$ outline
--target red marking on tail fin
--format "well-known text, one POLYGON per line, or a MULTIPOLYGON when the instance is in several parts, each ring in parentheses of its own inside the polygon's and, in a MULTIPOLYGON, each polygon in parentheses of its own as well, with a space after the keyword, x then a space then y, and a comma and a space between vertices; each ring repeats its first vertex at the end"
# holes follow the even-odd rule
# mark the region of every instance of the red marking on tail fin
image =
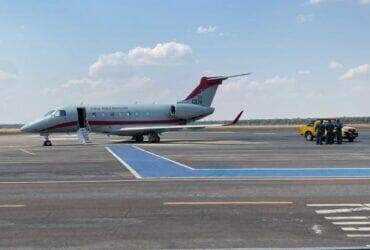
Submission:
POLYGON ((185 100, 188 100, 196 96, 206 89, 213 86, 222 84, 222 82, 225 78, 206 77, 202 77, 199 85, 187 96, 185 100))

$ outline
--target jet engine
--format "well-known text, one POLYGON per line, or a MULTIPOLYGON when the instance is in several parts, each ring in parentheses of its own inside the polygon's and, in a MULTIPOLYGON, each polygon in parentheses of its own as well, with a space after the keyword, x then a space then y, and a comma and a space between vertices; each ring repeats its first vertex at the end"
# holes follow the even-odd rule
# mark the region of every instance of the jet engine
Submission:
POLYGON ((178 103, 178 104, 171 106, 171 114, 175 117, 179 119, 184 119, 188 120, 190 119, 203 117, 213 113, 214 112, 214 108, 213 107, 209 107, 192 104, 182 103, 178 103))

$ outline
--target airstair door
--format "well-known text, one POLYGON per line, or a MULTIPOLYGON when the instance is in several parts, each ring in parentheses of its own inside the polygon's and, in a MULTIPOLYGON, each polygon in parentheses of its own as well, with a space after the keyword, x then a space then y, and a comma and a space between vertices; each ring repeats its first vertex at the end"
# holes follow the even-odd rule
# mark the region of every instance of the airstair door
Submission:
POLYGON ((87 127, 86 112, 86 108, 84 107, 78 107, 77 110, 78 120, 78 124, 79 128, 85 128, 87 127))

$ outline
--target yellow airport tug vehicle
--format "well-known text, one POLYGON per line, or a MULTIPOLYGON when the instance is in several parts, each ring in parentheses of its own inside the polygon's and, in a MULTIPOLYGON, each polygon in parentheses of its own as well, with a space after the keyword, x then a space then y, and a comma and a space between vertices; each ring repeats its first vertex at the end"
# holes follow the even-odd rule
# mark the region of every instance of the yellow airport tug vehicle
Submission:
MULTIPOLYGON (((301 125, 299 129, 300 135, 304 136, 304 138, 308 141, 313 141, 317 134, 315 130, 316 126, 315 125, 321 120, 323 120, 324 124, 328 122, 329 119, 317 119, 311 121, 307 124, 303 125, 301 125)), ((353 142, 358 136, 358 132, 356 128, 344 125, 342 131, 342 138, 349 141, 349 142, 353 142)), ((335 121, 337 119, 330 119, 331 121, 335 121)))

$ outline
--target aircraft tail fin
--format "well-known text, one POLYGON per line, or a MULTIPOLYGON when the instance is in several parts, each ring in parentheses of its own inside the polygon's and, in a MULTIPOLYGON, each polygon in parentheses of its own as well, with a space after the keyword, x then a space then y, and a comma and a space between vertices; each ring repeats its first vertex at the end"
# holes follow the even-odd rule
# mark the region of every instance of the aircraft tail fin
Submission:
POLYGON ((244 74, 228 76, 203 77, 202 77, 198 86, 183 100, 178 103, 188 103, 210 107, 211 105, 217 90, 218 86, 222 84, 223 81, 229 78, 243 76, 251 74, 252 73, 246 73, 244 74))

